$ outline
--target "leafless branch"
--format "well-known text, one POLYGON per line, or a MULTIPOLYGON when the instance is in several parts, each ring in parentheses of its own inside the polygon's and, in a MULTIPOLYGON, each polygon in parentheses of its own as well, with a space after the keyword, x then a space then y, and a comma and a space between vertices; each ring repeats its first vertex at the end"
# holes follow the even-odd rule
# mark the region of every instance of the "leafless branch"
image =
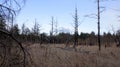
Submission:
POLYGON ((0 29, 0 32, 10 37, 18 43, 18 44, 21 48, 24 54, 24 62, 23 67, 25 67, 25 64, 26 60, 25 62, 26 54, 24 48, 20 42, 15 38, 14 37, 12 34, 7 31, 3 30, 0 29))
POLYGON ((4 19, 12 24, 13 27, 13 20, 18 13, 19 13, 21 9, 24 5, 26 0, 1 0, 0 3, 0 16, 3 16, 4 19))
POLYGON ((93 18, 93 19, 97 19, 97 14, 87 14, 89 15, 85 15, 84 17, 93 18))

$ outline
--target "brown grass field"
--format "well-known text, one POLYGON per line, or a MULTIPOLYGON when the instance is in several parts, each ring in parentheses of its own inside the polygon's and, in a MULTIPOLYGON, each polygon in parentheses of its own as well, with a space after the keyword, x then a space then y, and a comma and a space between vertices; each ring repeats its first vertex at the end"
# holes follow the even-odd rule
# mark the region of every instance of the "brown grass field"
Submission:
POLYGON ((35 44, 31 45, 27 48, 30 53, 30 54, 32 58, 33 64, 32 62, 32 67, 120 67, 120 48, 116 47, 110 47, 104 48, 103 46, 101 51, 98 51, 98 46, 78 46, 77 48, 77 52, 75 52, 73 48, 69 47, 70 48, 64 48, 65 45, 64 44, 48 45, 50 44, 42 46, 41 46, 38 44, 35 44))

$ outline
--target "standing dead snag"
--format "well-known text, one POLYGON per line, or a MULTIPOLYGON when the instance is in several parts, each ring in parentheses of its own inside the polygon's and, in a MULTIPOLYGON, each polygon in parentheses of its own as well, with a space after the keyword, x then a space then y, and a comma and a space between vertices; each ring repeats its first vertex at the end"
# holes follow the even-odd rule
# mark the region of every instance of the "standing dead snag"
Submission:
POLYGON ((50 37, 50 43, 54 43, 53 37, 54 27, 54 17, 52 15, 51 26, 50 37))
POLYGON ((56 18, 55 25, 55 35, 59 34, 58 33, 58 22, 56 18))
POLYGON ((38 23, 36 19, 35 20, 34 27, 32 29, 33 34, 32 32, 33 36, 33 42, 35 43, 39 42, 39 40, 40 28, 41 27, 38 23))
POLYGON ((73 49, 74 47, 76 52, 76 46, 78 46, 78 19, 77 8, 75 8, 75 17, 74 18, 75 22, 74 25, 75 23, 74 30, 74 44, 73 49))
POLYGON ((97 4, 98 8, 97 7, 98 11, 98 16, 97 14, 98 18, 97 17, 98 20, 98 39, 99 51, 101 50, 101 46, 100 33, 100 2, 101 1, 97 0, 97 4))

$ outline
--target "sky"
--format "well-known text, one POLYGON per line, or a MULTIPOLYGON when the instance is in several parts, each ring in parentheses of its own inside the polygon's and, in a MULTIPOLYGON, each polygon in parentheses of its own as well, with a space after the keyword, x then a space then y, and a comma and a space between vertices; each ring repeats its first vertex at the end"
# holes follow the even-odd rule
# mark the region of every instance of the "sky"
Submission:
MULTIPOLYGON (((93 31, 96 33, 97 33, 97 20, 95 14, 97 14, 97 6, 96 0, 27 0, 25 5, 20 12, 16 18, 16 23, 19 25, 20 29, 23 23, 27 26, 25 27, 27 27, 31 29, 34 25, 35 21, 41 26, 41 31, 39 32, 44 32, 49 33, 51 29, 51 24, 50 26, 51 21, 51 17, 53 16, 55 21, 59 22, 58 23, 58 30, 64 29, 65 32, 68 32, 73 33, 74 31, 74 17, 73 19, 75 12, 75 8, 76 6, 78 10, 79 26, 78 30, 80 34, 82 32, 89 33, 93 31), (91 18, 92 17, 94 18, 91 18)), ((105 9, 101 14, 101 35, 104 32, 113 32, 113 27, 115 31, 116 30, 120 28, 120 18, 117 17, 120 15, 120 0, 115 0, 117 1, 111 0, 107 0, 109 1, 104 0, 106 1, 100 2, 101 10, 101 12, 104 8, 102 7, 105 7, 105 9)))

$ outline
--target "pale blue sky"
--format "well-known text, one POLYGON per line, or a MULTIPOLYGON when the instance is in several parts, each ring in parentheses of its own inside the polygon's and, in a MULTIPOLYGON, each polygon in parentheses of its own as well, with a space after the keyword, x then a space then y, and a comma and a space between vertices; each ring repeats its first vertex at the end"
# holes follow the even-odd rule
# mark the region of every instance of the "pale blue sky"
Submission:
MULTIPOLYGON (((82 32, 89 32, 93 31, 97 32, 97 20, 93 18, 83 17, 86 15, 93 14, 97 13, 96 0, 27 0, 26 4, 23 8, 18 16, 17 15, 16 21, 19 25, 20 28, 22 24, 25 23, 27 27, 32 28, 34 24, 35 20, 36 19, 39 24, 40 24, 42 29, 41 32, 44 32, 49 33, 49 32, 51 29, 50 24, 51 20, 51 16, 54 16, 55 20, 57 19, 58 23, 58 27, 61 28, 61 27, 67 29, 72 33, 74 28, 73 27, 74 20, 72 16, 74 16, 75 8, 76 4, 78 9, 79 22, 81 23, 79 27, 79 33, 82 32), (85 20, 82 22, 80 21, 85 20)), ((105 6, 106 8, 106 9, 101 15, 101 32, 108 32, 108 31, 112 32, 112 26, 116 29, 120 28, 120 20, 119 22, 117 16, 120 15, 120 0, 112 1, 113 0, 109 0, 107 1, 101 2, 101 6, 105 6), (114 11, 117 10, 119 11, 114 11), (113 10, 114 9, 116 10, 113 10)))

